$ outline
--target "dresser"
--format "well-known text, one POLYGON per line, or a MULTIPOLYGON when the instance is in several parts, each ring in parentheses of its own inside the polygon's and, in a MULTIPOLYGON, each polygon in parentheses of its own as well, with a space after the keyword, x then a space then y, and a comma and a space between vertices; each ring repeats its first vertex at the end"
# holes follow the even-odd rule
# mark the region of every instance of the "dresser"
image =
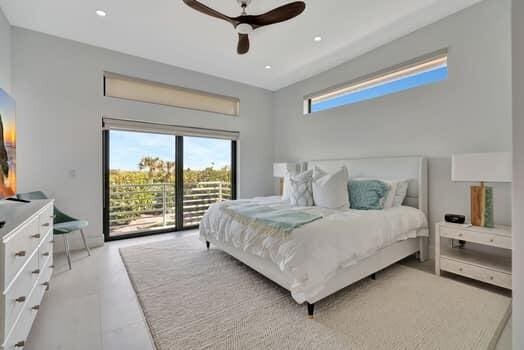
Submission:
POLYGON ((0 205, 0 221, 5 221, 4 225, 0 230, 0 258, 2 262, 0 266, 0 285, 3 292, 0 301, 0 339, 3 350, 22 350, 45 293, 48 289, 53 269, 53 200, 36 200, 29 203, 20 203, 1 200, 0 205))
POLYGON ((511 265, 512 241, 511 226, 498 226, 494 228, 488 228, 473 226, 468 227, 464 225, 441 222, 436 225, 435 254, 435 266, 436 274, 440 275, 441 270, 460 275, 508 289, 512 289, 512 276, 511 265), (465 246, 461 248, 458 241, 466 241, 465 246))

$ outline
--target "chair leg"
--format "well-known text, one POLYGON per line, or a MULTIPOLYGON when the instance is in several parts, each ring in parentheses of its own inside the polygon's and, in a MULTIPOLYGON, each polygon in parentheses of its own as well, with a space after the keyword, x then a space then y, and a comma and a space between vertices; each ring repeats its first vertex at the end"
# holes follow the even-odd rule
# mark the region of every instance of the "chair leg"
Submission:
POLYGON ((64 240, 65 250, 68 263, 70 271, 72 268, 70 252, 70 248, 69 243, 67 236, 67 234, 63 234, 64 240))
POLYGON ((81 238, 82 238, 86 251, 87 249, 88 256, 91 256, 90 250, 87 244, 86 239, 84 234, 83 229, 80 229, 81 238))

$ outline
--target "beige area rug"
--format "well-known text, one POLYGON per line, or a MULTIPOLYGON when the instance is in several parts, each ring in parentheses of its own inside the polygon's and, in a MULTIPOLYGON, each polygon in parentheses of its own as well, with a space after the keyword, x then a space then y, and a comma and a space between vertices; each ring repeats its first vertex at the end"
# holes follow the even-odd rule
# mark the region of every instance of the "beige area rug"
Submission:
POLYGON ((391 350, 398 349, 489 349, 509 312, 511 302, 509 298, 401 265, 395 265, 378 274, 376 281, 365 279, 317 303, 314 320, 308 319, 305 305, 296 304, 289 293, 224 253, 216 249, 206 250, 204 244, 195 236, 120 249, 121 254, 138 297, 155 343, 158 350, 177 349, 383 349, 391 350))

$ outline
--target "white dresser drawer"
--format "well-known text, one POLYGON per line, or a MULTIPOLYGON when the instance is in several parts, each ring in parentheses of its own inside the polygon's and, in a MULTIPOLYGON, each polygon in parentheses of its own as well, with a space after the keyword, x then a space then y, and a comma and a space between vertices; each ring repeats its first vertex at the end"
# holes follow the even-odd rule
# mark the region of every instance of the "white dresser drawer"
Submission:
POLYGON ((440 236, 442 237, 471 242, 493 246, 508 249, 512 249, 512 239, 509 237, 502 236, 494 234, 484 233, 475 232, 467 230, 462 230, 458 228, 453 228, 444 226, 440 226, 440 236))
POLYGON ((38 220, 40 228, 40 234, 42 238, 45 237, 48 232, 49 232, 53 225, 54 215, 54 210, 53 206, 50 206, 44 210, 39 216, 39 220, 38 220))
POLYGON ((53 238, 53 232, 49 232, 43 239, 42 243, 38 250, 39 262, 39 267, 42 271, 43 269, 43 265, 47 262, 51 262, 47 265, 52 265, 53 257, 53 247, 54 243, 53 238))
POLYGON ((38 257, 35 253, 32 258, 28 262, 11 286, 5 295, 5 334, 9 333, 13 327, 17 318, 30 296, 31 290, 40 276, 38 265, 38 257))
POLYGON ((32 325, 31 322, 31 314, 24 309, 19 319, 15 328, 12 333, 8 336, 4 342, 4 346, 3 350, 23 350, 32 325))
POLYGON ((36 219, 23 227, 12 237, 5 243, 5 278, 4 285, 8 285, 16 274, 27 260, 30 255, 36 246, 34 242, 38 240, 39 231, 38 222, 36 219))
POLYGON ((511 274, 493 270, 479 266, 466 263, 452 259, 449 259, 445 257, 440 257, 440 268, 443 270, 467 277, 472 278, 505 288, 512 289, 512 279, 511 274))

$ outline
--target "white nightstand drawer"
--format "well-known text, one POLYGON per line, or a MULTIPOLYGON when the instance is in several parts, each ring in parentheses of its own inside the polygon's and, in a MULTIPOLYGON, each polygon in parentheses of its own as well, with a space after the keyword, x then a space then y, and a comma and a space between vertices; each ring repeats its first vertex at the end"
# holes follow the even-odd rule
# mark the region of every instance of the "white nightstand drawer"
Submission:
POLYGON ((440 236, 442 237, 471 242, 492 246, 497 247, 508 249, 512 249, 512 241, 510 237, 506 237, 494 234, 476 232, 467 230, 462 230, 458 228, 452 228, 444 226, 441 226, 440 231, 440 236))
POLYGON ((449 259, 445 257, 440 257, 440 269, 467 277, 472 278, 505 288, 512 289, 511 274, 504 273, 479 266, 470 264, 452 259, 449 259))

